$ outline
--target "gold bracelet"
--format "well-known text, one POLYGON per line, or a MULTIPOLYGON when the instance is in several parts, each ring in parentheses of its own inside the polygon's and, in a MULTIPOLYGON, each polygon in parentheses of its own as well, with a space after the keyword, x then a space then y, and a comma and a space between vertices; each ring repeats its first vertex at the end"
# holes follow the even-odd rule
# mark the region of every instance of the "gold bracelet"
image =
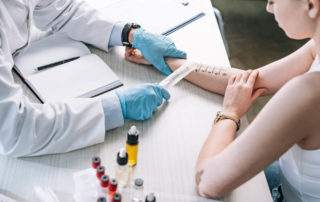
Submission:
POLYGON ((229 119, 235 122, 237 126, 236 132, 237 131, 240 129, 240 125, 241 123, 239 118, 239 120, 229 115, 224 114, 220 111, 218 111, 214 120, 213 126, 219 121, 225 119, 229 119))

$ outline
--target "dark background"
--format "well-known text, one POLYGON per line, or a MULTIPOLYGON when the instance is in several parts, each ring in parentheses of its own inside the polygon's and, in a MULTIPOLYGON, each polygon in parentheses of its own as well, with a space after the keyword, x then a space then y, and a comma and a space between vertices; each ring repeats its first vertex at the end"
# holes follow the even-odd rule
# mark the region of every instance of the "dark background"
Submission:
MULTIPOLYGON (((232 67, 237 67, 243 69, 255 69, 281 58, 289 54, 297 49, 307 42, 307 40, 298 41, 290 39, 284 33, 278 26, 274 19, 274 16, 266 11, 267 0, 212 0, 212 5, 219 9, 224 20, 225 32, 230 53, 230 60, 232 67)), ((248 120, 251 122, 261 109, 272 96, 259 97, 255 102, 247 114, 248 120)))

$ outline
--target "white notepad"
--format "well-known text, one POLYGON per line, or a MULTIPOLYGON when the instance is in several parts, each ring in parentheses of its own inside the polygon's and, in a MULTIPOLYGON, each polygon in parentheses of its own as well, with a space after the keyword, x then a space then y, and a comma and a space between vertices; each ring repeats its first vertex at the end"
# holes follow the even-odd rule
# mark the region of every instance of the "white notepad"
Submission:
POLYGON ((92 97, 115 88, 122 85, 122 83, 117 76, 103 60, 96 55, 90 53, 90 50, 81 42, 73 40, 61 34, 56 34, 35 42, 24 52, 15 57, 15 69, 42 102, 53 102, 62 100, 68 98, 80 97, 85 98, 92 97), (36 72, 37 67, 39 67, 76 57, 80 57, 79 58, 69 62, 45 69, 36 72))

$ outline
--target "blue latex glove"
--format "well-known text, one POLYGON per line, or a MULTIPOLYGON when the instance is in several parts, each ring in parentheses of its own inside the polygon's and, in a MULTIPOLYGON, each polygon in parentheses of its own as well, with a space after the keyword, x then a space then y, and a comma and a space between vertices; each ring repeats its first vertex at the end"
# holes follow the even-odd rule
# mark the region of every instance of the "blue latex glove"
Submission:
POLYGON ((170 96, 169 92, 161 86, 157 84, 141 84, 134 87, 126 89, 122 91, 115 91, 120 101, 124 119, 144 120, 152 117, 152 113, 156 111, 158 106, 162 104, 163 99, 168 100, 170 96))
POLYGON ((158 70, 167 75, 171 74, 171 70, 165 62, 164 57, 181 58, 186 59, 187 56, 186 53, 176 48, 174 42, 169 38, 165 36, 156 34, 152 34, 141 28, 133 31, 133 37, 132 46, 140 50, 144 57, 149 62, 158 69, 158 70))

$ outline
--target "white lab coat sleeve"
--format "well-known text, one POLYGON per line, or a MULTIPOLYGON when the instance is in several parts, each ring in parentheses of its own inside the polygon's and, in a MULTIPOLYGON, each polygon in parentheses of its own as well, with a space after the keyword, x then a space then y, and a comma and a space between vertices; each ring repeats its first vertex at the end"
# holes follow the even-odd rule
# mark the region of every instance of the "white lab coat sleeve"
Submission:
POLYGON ((114 93, 112 93, 105 96, 103 96, 101 100, 105 116, 105 122, 106 130, 110 130, 114 128, 122 126, 124 123, 123 115, 121 105, 118 96, 114 93))
POLYGON ((103 50, 108 51, 109 38, 115 23, 102 18, 98 11, 94 9, 83 0, 42 0, 34 7, 33 17, 35 25, 40 29, 44 31, 50 30, 50 29, 54 32, 64 32, 70 37, 76 40, 82 41, 86 43, 91 44, 103 50))
POLYGON ((105 119, 101 99, 72 99, 61 102, 41 104, 33 103, 26 98, 23 94, 21 86, 15 84, 13 78, 11 71, 12 63, 12 58, 10 52, 4 50, 8 50, 6 41, 1 41, 1 34, 5 34, 0 30, 0 154, 13 156, 15 157, 40 155, 65 152, 89 146, 95 144, 103 142, 105 135, 105 119))

